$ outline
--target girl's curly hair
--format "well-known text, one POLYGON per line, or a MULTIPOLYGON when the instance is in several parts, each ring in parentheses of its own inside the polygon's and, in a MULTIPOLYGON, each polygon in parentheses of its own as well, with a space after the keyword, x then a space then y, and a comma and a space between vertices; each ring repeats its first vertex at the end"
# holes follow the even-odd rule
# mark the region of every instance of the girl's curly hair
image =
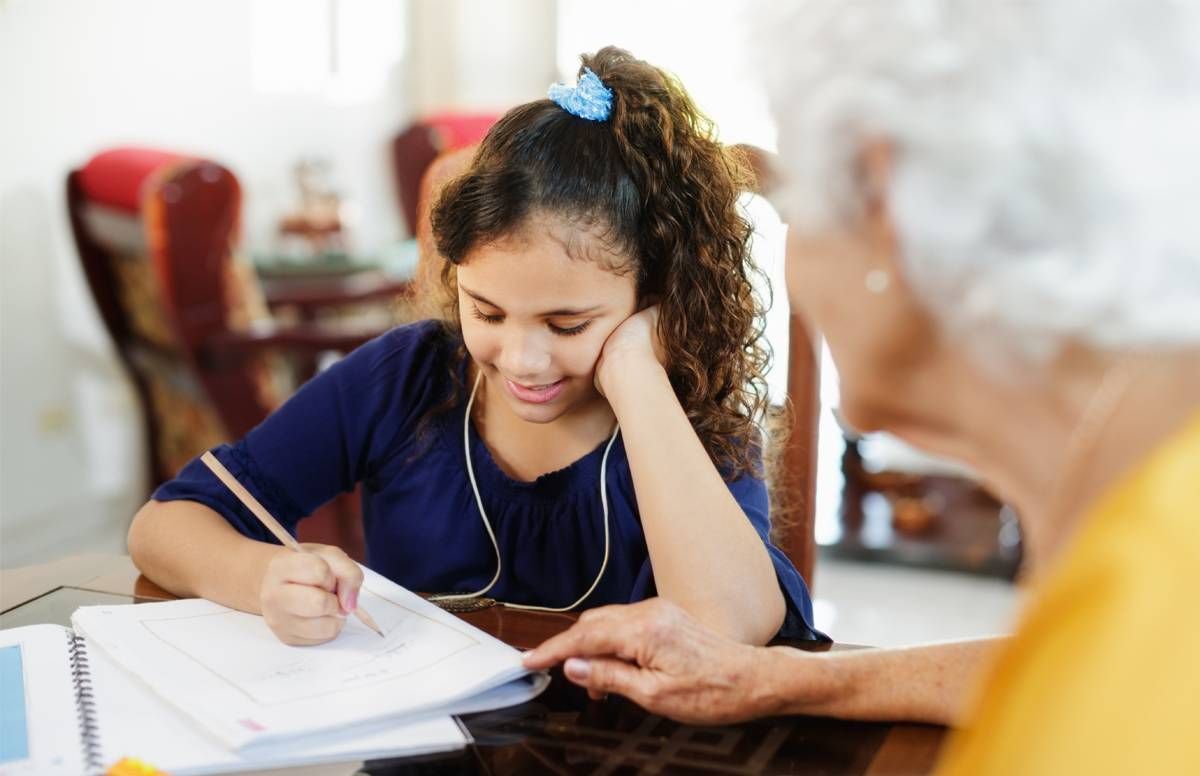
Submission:
POLYGON ((739 210, 738 197, 752 185, 752 172, 744 155, 717 142, 713 127, 674 77, 616 47, 583 56, 581 70, 589 67, 614 94, 610 119, 594 122, 571 115, 549 99, 527 103, 508 112, 486 135, 468 171, 444 186, 431 214, 438 251, 448 260, 441 275, 449 293, 446 327, 461 343, 454 270, 474 248, 517 232, 531 216, 545 214, 569 220, 603 241, 606 249, 624 262, 611 270, 634 274, 640 306, 659 304, 658 333, 665 351, 670 381, 694 430, 727 480, 746 474, 761 476, 759 423, 764 419, 768 401, 764 373, 770 357, 763 335, 762 303, 752 287, 748 245, 753 229, 739 210))

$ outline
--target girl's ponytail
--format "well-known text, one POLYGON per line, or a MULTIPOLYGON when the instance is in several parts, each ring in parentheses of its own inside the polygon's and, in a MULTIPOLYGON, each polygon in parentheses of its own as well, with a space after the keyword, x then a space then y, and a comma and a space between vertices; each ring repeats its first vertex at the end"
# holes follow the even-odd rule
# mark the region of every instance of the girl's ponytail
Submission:
POLYGON ((713 126, 673 77, 617 48, 609 47, 583 58, 583 67, 592 70, 615 95, 609 122, 623 161, 642 199, 636 249, 641 258, 639 286, 644 302, 660 304, 659 331, 669 362, 670 377, 681 403, 711 455, 730 476, 753 471, 758 440, 755 421, 763 418, 767 403, 765 376, 770 353, 762 343, 762 307, 750 281, 749 242, 753 230, 740 211, 739 198, 752 184, 752 172, 741 153, 724 147, 715 139, 713 126))

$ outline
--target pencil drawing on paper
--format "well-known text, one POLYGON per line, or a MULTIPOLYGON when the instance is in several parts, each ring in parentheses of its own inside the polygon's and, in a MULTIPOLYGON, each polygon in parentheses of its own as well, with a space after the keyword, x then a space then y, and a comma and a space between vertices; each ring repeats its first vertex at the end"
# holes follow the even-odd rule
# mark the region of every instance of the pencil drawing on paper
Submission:
POLYGON ((363 589, 361 600, 366 603, 386 636, 382 639, 355 618, 348 618, 339 637, 322 645, 299 647, 284 645, 272 634, 261 617, 235 611, 157 620, 146 619, 141 622, 154 636, 200 664, 263 706, 271 706, 403 678, 413 681, 441 661, 477 643, 470 635, 431 619, 363 589), (238 643, 238 650, 229 650, 227 644, 238 643))

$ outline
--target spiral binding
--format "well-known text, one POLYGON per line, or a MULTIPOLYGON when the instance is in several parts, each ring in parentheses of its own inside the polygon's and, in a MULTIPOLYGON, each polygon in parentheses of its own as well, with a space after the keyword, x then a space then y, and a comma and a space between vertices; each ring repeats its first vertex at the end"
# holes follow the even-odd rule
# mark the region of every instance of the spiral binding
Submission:
POLYGON ((78 719, 85 765, 89 774, 103 771, 102 757, 91 678, 85 641, 83 637, 68 633, 68 647, 70 666, 76 701, 78 719))

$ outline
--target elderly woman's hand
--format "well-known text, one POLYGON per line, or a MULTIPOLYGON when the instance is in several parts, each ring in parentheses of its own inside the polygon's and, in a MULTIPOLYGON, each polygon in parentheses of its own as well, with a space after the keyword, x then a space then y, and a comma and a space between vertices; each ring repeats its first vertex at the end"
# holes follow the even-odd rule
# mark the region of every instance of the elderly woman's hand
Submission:
POLYGON ((627 697, 650 711, 692 724, 725 724, 768 715, 780 708, 767 674, 770 650, 748 646, 724 638, 699 624, 678 606, 659 598, 625 606, 609 606, 585 612, 574 626, 525 655, 525 666, 542 670, 563 661, 566 678, 588 689, 594 699, 612 691, 627 697))

